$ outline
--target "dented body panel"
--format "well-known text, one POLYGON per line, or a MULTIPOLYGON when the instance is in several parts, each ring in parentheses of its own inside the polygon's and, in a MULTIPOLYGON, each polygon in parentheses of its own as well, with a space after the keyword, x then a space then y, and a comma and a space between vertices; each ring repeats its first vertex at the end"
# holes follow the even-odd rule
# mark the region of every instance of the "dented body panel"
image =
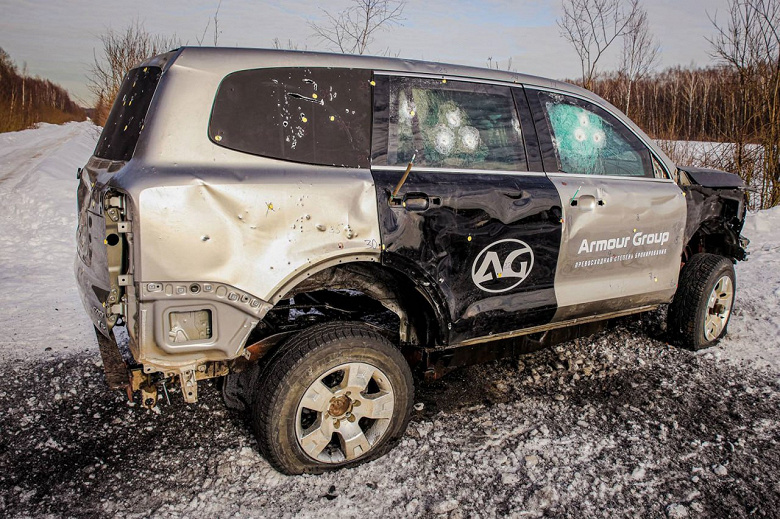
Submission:
POLYGON ((441 338, 442 344, 454 344, 477 337, 549 323, 555 313, 556 301, 553 285, 560 242, 560 201, 554 187, 544 175, 475 172, 465 173, 418 172, 407 181, 407 203, 392 203, 390 194, 400 172, 376 169, 374 173, 384 246, 383 263, 404 272, 427 290, 436 290, 446 303, 449 334, 441 338), (519 285, 521 271, 514 277, 497 277, 505 260, 513 250, 521 250, 526 243, 533 250, 533 263, 519 285), (424 210, 410 209, 413 197, 431 199, 430 206, 424 210), (490 264, 489 252, 494 252, 498 267, 491 265, 478 286, 475 281, 484 265, 490 264))
POLYGON ((347 262, 358 257, 378 257, 380 239, 373 200, 374 186, 369 171, 338 170, 325 177, 310 166, 282 164, 277 173, 264 164, 262 183, 248 173, 246 181, 226 182, 218 175, 203 175, 190 185, 173 185, 175 177, 168 177, 163 186, 145 189, 138 194, 140 240, 137 246, 137 277, 140 282, 210 280, 228 284, 255 296, 266 303, 272 301, 283 285, 306 271, 317 270, 318 264, 341 260, 347 262), (296 179, 297 188, 287 180, 292 177, 296 179))
POLYGON ((681 187, 686 194, 687 206, 687 213, 685 233, 686 256, 707 249, 716 251, 735 260, 743 260, 747 258, 746 246, 747 242, 740 236, 747 209, 747 187, 740 177, 731 173, 710 169, 687 167, 680 167, 681 187))

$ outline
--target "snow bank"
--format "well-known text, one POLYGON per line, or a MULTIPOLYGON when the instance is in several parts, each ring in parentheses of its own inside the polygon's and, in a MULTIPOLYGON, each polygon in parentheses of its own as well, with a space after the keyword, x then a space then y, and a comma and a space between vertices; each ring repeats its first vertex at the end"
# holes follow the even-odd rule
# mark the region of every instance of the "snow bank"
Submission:
POLYGON ((724 357, 738 361, 746 361, 760 365, 767 365, 780 373, 780 206, 771 209, 749 214, 742 232, 752 242, 748 248, 750 255, 747 262, 739 262, 736 267, 737 273, 737 285, 735 310, 730 322, 728 335, 717 348, 724 357))
POLYGON ((73 274, 75 251, 77 168, 83 166, 89 159, 99 135, 99 129, 87 121, 62 125, 42 124, 36 129, 0 134, 0 266, 0 359, 41 357, 63 352, 95 347, 94 332, 80 302, 73 274))

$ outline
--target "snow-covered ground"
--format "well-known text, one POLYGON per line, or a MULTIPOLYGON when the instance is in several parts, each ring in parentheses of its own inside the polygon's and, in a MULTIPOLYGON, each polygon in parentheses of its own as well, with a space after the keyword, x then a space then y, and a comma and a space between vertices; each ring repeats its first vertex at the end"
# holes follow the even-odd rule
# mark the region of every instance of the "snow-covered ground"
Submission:
POLYGON ((780 513, 780 227, 780 208, 750 215, 743 234, 751 239, 751 259, 738 265, 738 297, 728 336, 717 347, 695 354, 664 343, 662 312, 624 319, 604 332, 512 361, 495 362, 460 370, 439 382, 419 388, 416 399, 425 406, 415 414, 406 437, 386 457, 356 469, 318 476, 285 477, 278 474, 261 458, 243 418, 225 410, 214 387, 205 383, 198 404, 185 405, 177 393, 155 413, 127 404, 121 394, 106 390, 90 322, 81 307, 74 283, 76 168, 86 163, 97 137, 97 129, 84 122, 0 135, 0 360, 4 366, 0 389, 0 516, 215 516, 268 517, 557 516, 779 517, 780 513))
POLYGON ((749 247, 750 255, 748 261, 737 264, 737 297, 734 314, 730 322, 728 335, 715 349, 727 358, 742 361, 761 366, 765 364, 772 367, 776 373, 780 373, 780 206, 749 216, 741 234, 752 240, 749 247))
POLYGON ((0 361, 25 358, 32 360, 77 349, 92 349, 94 332, 84 313, 74 280, 73 263, 75 257, 76 171, 85 164, 94 149, 100 129, 88 122, 60 125, 43 124, 37 129, 0 134, 0 273, 0 361))

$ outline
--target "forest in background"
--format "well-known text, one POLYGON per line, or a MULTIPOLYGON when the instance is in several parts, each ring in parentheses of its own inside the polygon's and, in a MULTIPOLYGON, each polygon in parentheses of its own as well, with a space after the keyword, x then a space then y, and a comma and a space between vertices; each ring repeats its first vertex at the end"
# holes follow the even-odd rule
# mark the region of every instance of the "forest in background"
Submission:
MULTIPOLYGON (((657 141, 663 150, 678 164, 710 167, 737 173, 758 192, 751 197, 751 206, 755 209, 776 206, 779 200, 776 185, 777 168, 764 162, 765 155, 776 156, 778 143, 771 141, 773 122, 772 112, 757 91, 756 85, 746 85, 746 77, 733 68, 725 65, 705 68, 689 67, 675 67, 647 75, 628 88, 626 78, 619 73, 600 74, 592 81, 592 90, 625 112, 636 124, 657 141), (681 141, 701 141, 727 144, 708 146, 690 146, 681 141)), ((756 74, 754 78, 763 81, 769 77, 756 74)))
POLYGON ((0 47, 0 132, 16 131, 28 128, 39 122, 58 124, 74 120, 81 121, 86 119, 85 111, 76 103, 72 101, 66 90, 48 80, 35 77, 28 77, 25 72, 20 73, 12 58, 0 47))

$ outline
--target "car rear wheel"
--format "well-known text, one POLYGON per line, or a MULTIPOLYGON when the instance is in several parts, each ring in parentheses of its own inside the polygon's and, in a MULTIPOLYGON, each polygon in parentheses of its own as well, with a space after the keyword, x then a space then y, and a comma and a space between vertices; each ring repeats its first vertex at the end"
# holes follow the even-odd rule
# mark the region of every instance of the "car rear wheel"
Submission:
POLYGON ((317 473, 359 464, 383 455, 406 430, 413 401, 413 380, 408 364, 398 349, 379 334, 364 324, 341 322, 313 326, 290 339, 267 365, 253 395, 252 420, 260 448, 267 460, 280 471, 288 474, 317 473))
POLYGON ((669 309, 668 328, 674 339, 681 346, 696 350, 712 345, 725 335, 733 306, 736 285, 733 263, 728 258, 707 253, 693 255, 682 269, 677 292, 669 309))

